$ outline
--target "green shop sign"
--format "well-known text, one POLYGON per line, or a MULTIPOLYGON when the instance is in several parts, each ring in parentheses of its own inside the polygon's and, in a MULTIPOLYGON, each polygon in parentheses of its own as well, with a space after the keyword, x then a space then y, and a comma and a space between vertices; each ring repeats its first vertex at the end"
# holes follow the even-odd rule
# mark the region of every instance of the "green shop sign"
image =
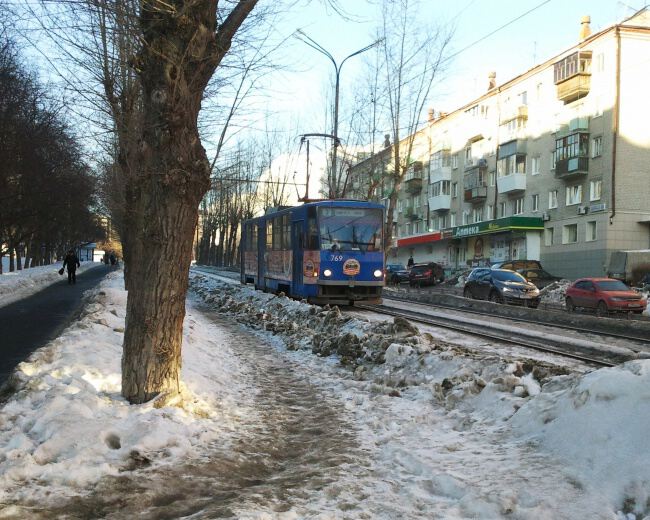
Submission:
POLYGON ((544 226, 542 218, 536 217, 525 217, 513 216, 494 220, 467 225, 453 228, 453 238, 460 238, 478 235, 515 230, 542 230, 544 226))

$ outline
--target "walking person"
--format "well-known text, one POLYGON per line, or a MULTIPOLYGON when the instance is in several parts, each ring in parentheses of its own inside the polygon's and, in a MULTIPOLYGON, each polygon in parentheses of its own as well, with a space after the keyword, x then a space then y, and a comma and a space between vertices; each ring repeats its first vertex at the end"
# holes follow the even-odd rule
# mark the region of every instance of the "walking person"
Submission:
POLYGON ((80 267, 80 262, 73 249, 70 249, 67 253, 64 260, 63 265, 65 269, 67 265, 68 280, 68 284, 76 284, 76 271, 77 267, 80 267))
POLYGON ((414 264, 414 260, 412 255, 411 255, 408 260, 407 264, 407 268, 410 269, 414 264))

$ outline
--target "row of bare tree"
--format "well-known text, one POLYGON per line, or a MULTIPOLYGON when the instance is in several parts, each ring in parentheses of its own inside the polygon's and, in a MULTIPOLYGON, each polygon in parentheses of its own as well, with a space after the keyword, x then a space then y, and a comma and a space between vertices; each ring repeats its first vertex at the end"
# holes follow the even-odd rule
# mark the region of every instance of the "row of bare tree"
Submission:
POLYGON ((55 257, 60 257, 67 247, 97 240, 103 236, 103 231, 93 210, 96 206, 96 181, 82 157, 80 148, 60 114, 59 107, 48 100, 43 88, 25 66, 12 41, 3 35, 0 39, 0 259, 9 254, 11 270, 49 263, 55 257))

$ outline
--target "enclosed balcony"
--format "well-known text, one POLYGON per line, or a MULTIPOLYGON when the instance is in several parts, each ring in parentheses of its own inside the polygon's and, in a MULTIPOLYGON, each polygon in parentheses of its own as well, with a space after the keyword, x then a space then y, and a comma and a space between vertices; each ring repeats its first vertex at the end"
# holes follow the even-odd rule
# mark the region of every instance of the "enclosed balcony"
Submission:
POLYGON ((572 179, 577 176, 585 175, 588 173, 589 161, 589 133, 585 132, 574 132, 556 139, 555 162, 555 176, 558 178, 567 178, 572 179))
POLYGON ((512 193, 520 191, 524 191, 526 188, 526 173, 513 173, 508 175, 497 178, 497 185, 499 193, 512 193))
MULTIPOLYGON (((481 164, 466 172, 463 179, 464 199, 465 202, 477 202, 487 198, 487 168, 481 164)), ((485 161, 483 158, 481 161, 485 161)))
POLYGON ((406 172, 405 179, 404 179, 406 191, 411 195, 416 195, 421 192, 422 188, 422 161, 416 161, 409 166, 406 172))
POLYGON ((429 197, 428 202, 430 211, 446 211, 450 210, 451 206, 451 195, 440 194, 442 195, 433 196, 429 197))
POLYGON ((431 155, 429 165, 429 176, 431 184, 446 180, 451 180, 452 169, 451 166, 451 154, 445 150, 441 150, 431 155))
POLYGON ((557 178, 565 178, 572 179, 578 176, 588 175, 589 159, 587 156, 580 156, 578 157, 574 157, 558 160, 556 161, 555 174, 557 178))
POLYGON ((592 51, 579 51, 568 56, 554 64, 554 81, 557 87, 557 98, 566 104, 586 96, 590 90, 591 67, 592 51))

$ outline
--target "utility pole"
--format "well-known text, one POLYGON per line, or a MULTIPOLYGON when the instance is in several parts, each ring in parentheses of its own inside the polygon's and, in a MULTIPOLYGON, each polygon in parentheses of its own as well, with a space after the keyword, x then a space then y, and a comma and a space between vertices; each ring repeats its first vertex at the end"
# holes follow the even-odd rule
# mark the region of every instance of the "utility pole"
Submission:
POLYGON ((329 177, 329 197, 333 199, 336 194, 333 192, 334 186, 338 187, 337 168, 337 149, 340 143, 338 136, 339 89, 340 83, 340 73, 343 65, 348 59, 375 47, 385 40, 382 38, 367 46, 354 52, 346 57, 338 64, 331 54, 323 47, 310 37, 300 29, 296 31, 301 41, 317 51, 327 56, 334 66, 335 70, 335 101, 334 112, 333 135, 332 165, 329 177))

